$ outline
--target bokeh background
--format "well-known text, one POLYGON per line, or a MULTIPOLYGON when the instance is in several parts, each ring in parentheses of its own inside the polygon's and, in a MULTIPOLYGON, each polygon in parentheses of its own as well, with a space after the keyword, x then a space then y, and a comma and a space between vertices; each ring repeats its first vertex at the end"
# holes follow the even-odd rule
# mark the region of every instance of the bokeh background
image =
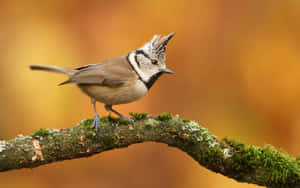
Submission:
MULTIPOLYGON (((57 84, 65 80, 65 76, 39 72, 32 72, 27 68, 31 64, 50 64, 66 67, 71 67, 100 62, 109 58, 121 56, 132 50, 141 46, 155 34, 177 33, 167 47, 167 65, 177 73, 163 76, 145 97, 137 102, 115 107, 125 114, 129 112, 148 112, 153 115, 163 112, 169 112, 197 121, 220 138, 225 136, 241 140, 248 144, 258 145, 271 144, 278 148, 282 148, 294 157, 300 152, 300 82, 300 3, 296 0, 277 1, 273 0, 175 0, 169 1, 153 0, 149 1, 137 0, 104 0, 92 1, 70 0, 26 0, 0 0, 0 7, 0 131, 0 139, 10 139, 19 134, 26 135, 40 127, 51 128, 65 128, 73 126, 83 119, 93 117, 93 110, 88 97, 83 94, 73 85, 58 87, 57 84)), ((107 188, 124 187, 212 187, 253 188, 258 186, 239 183, 203 168, 188 156, 176 148, 168 148, 165 144, 146 143, 131 146, 127 149, 114 150, 87 158, 56 163, 32 169, 15 170, 0 174, 0 187, 39 187, 43 188, 54 187, 103 187, 107 188)), ((107 115, 102 105, 98 104, 100 115, 107 115)))

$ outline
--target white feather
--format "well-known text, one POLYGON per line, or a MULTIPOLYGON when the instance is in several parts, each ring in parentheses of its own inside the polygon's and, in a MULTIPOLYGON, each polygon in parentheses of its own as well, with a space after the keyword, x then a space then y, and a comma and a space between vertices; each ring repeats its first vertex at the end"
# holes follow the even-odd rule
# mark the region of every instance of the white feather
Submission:
POLYGON ((137 61, 136 63, 135 56, 136 55, 133 51, 133 53, 130 53, 128 59, 135 70, 136 72, 144 82, 146 82, 150 79, 151 75, 148 75, 143 72, 138 66, 137 61))

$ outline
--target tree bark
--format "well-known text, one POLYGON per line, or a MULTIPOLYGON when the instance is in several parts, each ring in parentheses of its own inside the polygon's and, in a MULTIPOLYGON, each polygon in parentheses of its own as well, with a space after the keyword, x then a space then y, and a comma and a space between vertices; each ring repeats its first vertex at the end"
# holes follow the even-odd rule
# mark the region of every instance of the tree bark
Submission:
POLYGON ((300 187, 300 161, 281 151, 276 150, 271 146, 260 147, 252 146, 245 146, 242 142, 226 139, 218 141, 214 135, 193 121, 186 119, 181 119, 177 116, 172 116, 167 113, 161 114, 155 117, 148 116, 145 112, 141 114, 133 114, 135 121, 134 125, 130 125, 128 121, 123 120, 119 118, 105 117, 101 118, 101 128, 97 132, 90 127, 93 121, 92 119, 84 120, 75 127, 64 129, 41 129, 34 132, 29 136, 20 135, 16 138, 8 141, 0 141, 0 171, 2 172, 14 169, 27 168, 31 168, 58 161, 86 157, 112 149, 126 147, 132 144, 150 141, 165 143, 172 147, 176 147, 185 152, 193 158, 200 164, 213 171, 234 179, 240 182, 245 182, 270 187, 300 187))

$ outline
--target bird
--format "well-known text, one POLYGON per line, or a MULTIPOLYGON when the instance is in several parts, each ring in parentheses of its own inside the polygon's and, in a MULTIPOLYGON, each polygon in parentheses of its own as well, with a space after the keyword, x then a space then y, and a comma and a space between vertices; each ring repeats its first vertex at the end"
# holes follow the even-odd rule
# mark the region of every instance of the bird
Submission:
POLYGON ((131 51, 125 55, 117 58, 109 59, 100 63, 87 65, 74 68, 66 68, 50 65, 29 65, 30 69, 33 70, 46 71, 68 75, 69 79, 59 84, 59 86, 74 83, 79 87, 81 91, 90 97, 94 110, 94 119, 91 128, 95 128, 97 132, 100 127, 100 118, 97 112, 96 106, 96 102, 103 103, 106 110, 112 112, 122 118, 129 121, 133 124, 134 120, 126 117, 111 107, 114 105, 118 105, 133 102, 144 96, 163 73, 173 74, 173 71, 166 67, 166 46, 175 33, 171 33, 163 37, 159 35, 154 35, 151 40, 147 42, 141 47, 131 51))

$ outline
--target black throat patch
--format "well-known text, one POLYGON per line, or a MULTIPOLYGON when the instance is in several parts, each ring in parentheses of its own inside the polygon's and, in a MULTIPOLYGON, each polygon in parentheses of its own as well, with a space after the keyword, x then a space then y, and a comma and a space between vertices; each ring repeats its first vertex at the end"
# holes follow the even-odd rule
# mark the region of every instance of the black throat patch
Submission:
POLYGON ((150 79, 146 82, 143 83, 146 85, 146 86, 148 90, 152 87, 155 82, 164 72, 159 72, 150 77, 150 79))

